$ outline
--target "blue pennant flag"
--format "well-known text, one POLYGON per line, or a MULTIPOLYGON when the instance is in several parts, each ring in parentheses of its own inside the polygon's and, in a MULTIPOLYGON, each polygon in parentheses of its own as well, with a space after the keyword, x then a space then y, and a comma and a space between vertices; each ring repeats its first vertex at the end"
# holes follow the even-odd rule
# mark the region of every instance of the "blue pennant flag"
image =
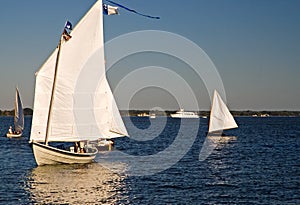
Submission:
POLYGON ((72 26, 71 22, 67 21, 65 27, 67 29, 72 30, 72 26))

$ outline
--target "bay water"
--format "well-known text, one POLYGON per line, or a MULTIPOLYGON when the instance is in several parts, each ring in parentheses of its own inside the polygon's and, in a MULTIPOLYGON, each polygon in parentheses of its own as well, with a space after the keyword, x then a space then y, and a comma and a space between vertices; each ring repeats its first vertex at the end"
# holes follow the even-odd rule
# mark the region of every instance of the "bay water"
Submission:
POLYGON ((0 204, 300 204, 300 117, 236 117, 239 128, 226 131, 229 137, 223 138, 204 160, 199 161, 199 154, 206 138, 208 119, 190 119, 186 121, 171 118, 159 117, 152 119, 145 117, 124 117, 124 121, 128 130, 130 137, 115 139, 115 146, 112 152, 101 151, 96 158, 94 163, 82 165, 71 165, 37 166, 31 149, 28 143, 30 134, 31 116, 26 116, 24 136, 17 139, 10 139, 5 136, 9 126, 13 124, 13 117, 0 117, 0 204))

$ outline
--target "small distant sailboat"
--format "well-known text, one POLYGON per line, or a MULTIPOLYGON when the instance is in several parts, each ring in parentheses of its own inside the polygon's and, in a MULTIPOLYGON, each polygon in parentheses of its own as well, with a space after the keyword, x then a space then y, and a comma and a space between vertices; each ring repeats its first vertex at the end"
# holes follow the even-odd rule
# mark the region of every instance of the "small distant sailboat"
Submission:
POLYGON ((34 107, 30 140, 37 165, 58 164, 89 163, 93 161, 98 152, 97 148, 86 142, 101 139, 109 139, 128 135, 107 80, 105 72, 104 54, 102 1, 98 0, 80 21, 70 34, 66 29, 72 29, 71 23, 67 22, 64 30, 60 38, 58 46, 41 68, 36 74, 36 81, 34 107), (75 142, 74 146, 63 148, 48 144, 48 142, 75 142))
POLYGON ((223 134, 223 130, 237 128, 238 126, 235 121, 232 115, 226 105, 217 91, 215 90, 214 92, 211 110, 210 115, 209 126, 208 135, 215 135, 219 136, 223 134))
POLYGON ((18 89, 17 87, 16 89, 15 105, 14 116, 14 130, 15 128, 14 132, 11 126, 10 126, 8 134, 7 132, 7 137, 12 138, 17 137, 21 137, 23 132, 24 126, 24 116, 22 103, 18 89))
POLYGON ((230 140, 230 138, 234 139, 237 138, 233 136, 231 137, 226 136, 222 131, 239 127, 238 126, 226 105, 223 101, 218 92, 215 90, 214 92, 211 110, 210 114, 209 127, 208 131, 207 136, 203 144, 199 155, 199 159, 200 161, 204 161, 220 143, 225 143, 230 140))

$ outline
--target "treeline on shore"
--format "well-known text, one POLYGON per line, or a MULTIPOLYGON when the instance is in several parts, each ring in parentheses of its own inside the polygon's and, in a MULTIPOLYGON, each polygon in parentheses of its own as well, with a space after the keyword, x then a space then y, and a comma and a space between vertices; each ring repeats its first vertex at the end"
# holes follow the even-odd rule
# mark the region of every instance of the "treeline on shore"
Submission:
MULTIPOLYGON (((257 111, 248 110, 244 111, 231 111, 234 117, 235 116, 259 116, 257 117, 264 116, 300 116, 300 111, 257 111)), ((169 115, 176 112, 176 110, 164 111, 154 110, 148 111, 150 110, 120 110, 121 115, 124 116, 147 116, 151 113, 155 113, 156 116, 171 116, 169 115)), ((5 111, 0 110, 0 116, 14 116, 14 110, 3 110, 5 111)), ((200 116, 209 116, 210 112, 211 111, 194 111, 200 116)), ((24 115, 32 115, 33 111, 31 108, 25 108, 23 112, 24 112, 24 115)))
MULTIPOLYGON (((234 116, 259 116, 257 117, 264 116, 300 116, 300 111, 257 111, 248 110, 244 111, 230 111, 233 115, 234 116)), ((120 112, 122 116, 146 116, 150 114, 151 113, 155 113, 156 116, 170 116, 170 114, 172 114, 176 112, 176 110, 170 111, 157 111, 151 110, 149 113, 149 110, 131 110, 127 111, 125 110, 121 110, 120 112)), ((194 112, 200 116, 207 116, 207 118, 210 114, 210 111, 192 111, 194 112)))
MULTIPOLYGON (((0 110, 0 116, 14 116, 14 110, 3 110, 5 111, 0 110)), ((24 116, 25 115, 31 115, 33 114, 33 110, 30 108, 27 108, 23 109, 24 116)))

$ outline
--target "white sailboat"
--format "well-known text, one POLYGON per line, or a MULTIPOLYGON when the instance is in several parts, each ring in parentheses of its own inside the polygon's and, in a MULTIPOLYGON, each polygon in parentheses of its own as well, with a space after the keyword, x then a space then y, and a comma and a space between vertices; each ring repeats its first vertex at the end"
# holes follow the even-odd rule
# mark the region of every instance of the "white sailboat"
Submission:
POLYGON ((98 151, 95 147, 87 144, 83 146, 83 142, 100 139, 106 139, 128 135, 115 101, 111 90, 106 78, 104 59, 103 24, 102 1, 98 0, 79 22, 68 37, 68 40, 65 39, 65 29, 61 36, 58 46, 42 66, 36 74, 36 81, 34 107, 30 140, 32 146, 35 159, 38 165, 67 163, 65 164, 80 163, 88 163, 92 162, 98 151), (65 149, 60 149, 49 144, 49 142, 81 142, 81 148, 85 149, 85 153, 77 152, 76 146, 65 149))
POLYGON ((10 126, 8 134, 7 132, 7 137, 11 137, 9 138, 16 137, 21 137, 24 127, 24 118, 22 102, 20 96, 18 89, 17 87, 16 89, 15 105, 14 116, 14 132, 13 130, 11 126, 10 126))
POLYGON ((219 144, 223 144, 231 140, 233 140, 237 137, 231 136, 232 137, 226 136, 222 131, 239 127, 238 126, 226 105, 223 101, 218 92, 215 90, 214 92, 211 110, 210 115, 209 127, 208 131, 207 136, 203 144, 199 155, 199 159, 200 161, 204 161, 213 151, 219 144))
POLYGON ((224 130, 236 128, 238 127, 232 115, 226 105, 217 91, 215 90, 214 92, 210 116, 209 126, 208 135, 216 135, 220 136, 224 130))

